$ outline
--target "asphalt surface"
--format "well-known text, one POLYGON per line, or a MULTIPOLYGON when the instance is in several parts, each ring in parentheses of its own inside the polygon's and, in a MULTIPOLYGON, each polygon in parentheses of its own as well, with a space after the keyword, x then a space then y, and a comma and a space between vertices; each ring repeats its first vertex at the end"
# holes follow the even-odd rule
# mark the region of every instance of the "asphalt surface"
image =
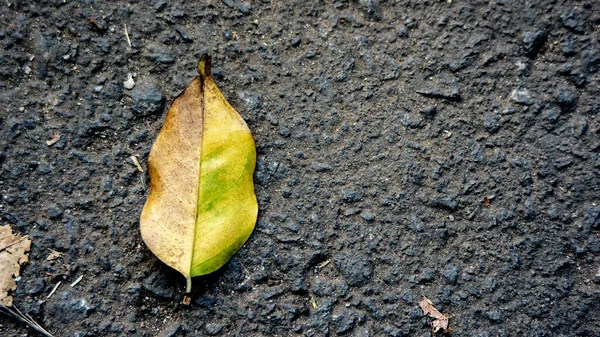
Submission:
MULTIPOLYGON (((30 263, 23 267, 14 303, 57 336, 432 336, 431 320, 417 305, 424 295, 450 319, 451 336, 600 336, 600 73, 600 3, 593 1, 256 1, 222 0, 204 4, 189 2, 57 1, 2 1, 0 7, 0 222, 33 239, 30 263), (204 52, 212 54, 215 79, 228 100, 246 120, 255 137, 259 154, 255 181, 260 208, 256 232, 221 271, 194 280, 191 306, 182 305, 184 278, 157 260, 142 242, 138 221, 147 193, 147 178, 130 159, 135 155, 145 171, 147 154, 162 124, 169 103, 195 77, 195 64, 204 52), (46 260, 53 250, 63 253, 59 259, 46 260), (134 87, 124 83, 132 73, 134 87)), ((39 336, 20 323, 1 316, 0 336, 39 336)))

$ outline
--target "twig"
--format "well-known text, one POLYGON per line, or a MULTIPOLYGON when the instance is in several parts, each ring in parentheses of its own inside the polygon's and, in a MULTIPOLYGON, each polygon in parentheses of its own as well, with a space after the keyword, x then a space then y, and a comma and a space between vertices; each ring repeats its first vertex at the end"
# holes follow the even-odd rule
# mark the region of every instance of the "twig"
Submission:
POLYGON ((132 155, 130 158, 139 171, 143 173, 144 171, 138 160, 136 156, 132 155))
POLYGON ((26 324, 35 330, 48 337, 55 337, 47 331, 32 318, 26 313, 22 313, 17 307, 13 305, 14 310, 0 303, 0 312, 12 317, 26 324))
POLYGON ((322 269, 323 268, 328 265, 331 261, 330 259, 329 259, 325 261, 318 266, 318 268, 322 269))
POLYGON ((70 286, 73 287, 76 285, 83 279, 84 275, 81 275, 81 276, 77 278, 74 282, 72 282, 70 286))
POLYGON ((62 281, 59 281, 54 287, 47 297, 48 300, 56 291, 60 285, 61 285, 62 281))
POLYGON ((128 32, 127 26, 128 25, 124 24, 124 29, 125 35, 130 49, 131 47, 132 49, 132 46, 130 38, 128 32))

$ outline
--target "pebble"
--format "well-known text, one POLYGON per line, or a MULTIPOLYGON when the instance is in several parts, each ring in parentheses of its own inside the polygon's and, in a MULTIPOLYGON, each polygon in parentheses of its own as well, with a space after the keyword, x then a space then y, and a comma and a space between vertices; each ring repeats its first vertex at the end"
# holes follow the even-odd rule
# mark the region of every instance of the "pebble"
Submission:
POLYGON ((434 76, 425 81, 415 88, 416 92, 425 96, 433 98, 443 98, 452 100, 456 100, 460 99, 460 90, 458 80, 455 76, 448 74, 442 73, 442 74, 434 76))
POLYGON ((373 265, 370 260, 369 257, 359 252, 346 250, 338 253, 339 254, 333 259, 338 270, 342 275, 350 286, 362 286, 370 282, 373 275, 374 269, 373 265))
POLYGON ((598 71, 600 67, 600 54, 598 51, 594 50, 587 50, 583 52, 583 60, 585 71, 592 74, 598 72, 598 71))
POLYGON ((159 337, 175 337, 179 335, 181 330, 181 324, 176 322, 172 322, 162 331, 156 336, 159 337))
POLYGON ((502 314, 500 310, 491 310, 486 313, 489 320, 494 321, 492 322, 497 322, 501 321, 502 317, 502 314))
POLYGON ((460 271, 456 266, 450 265, 444 269, 442 276, 446 279, 447 282, 451 284, 455 284, 457 283, 460 272, 460 271))
POLYGON ((163 10, 165 7, 167 3, 167 1, 165 0, 157 0, 153 6, 154 9, 159 12, 163 10))
POLYGON ((345 334, 349 332, 354 328, 357 317, 356 313, 353 311, 345 308, 341 308, 343 309, 335 310, 332 315, 331 318, 336 334, 340 335, 345 334))
POLYGON ((329 164, 321 162, 312 162, 311 165, 312 169, 317 172, 328 172, 332 170, 332 168, 329 164))
POLYGON ((577 92, 573 90, 566 88, 558 88, 556 94, 556 99, 560 105, 568 107, 574 106, 577 101, 579 96, 577 92))
POLYGON ((454 210, 458 207, 458 202, 455 195, 451 195, 447 196, 444 196, 435 198, 431 201, 431 205, 434 207, 445 208, 450 210, 454 210))
POLYGON ((157 272, 155 272, 145 279, 142 284, 145 289, 151 293, 159 297, 166 298, 173 298, 174 291, 172 287, 167 280, 163 278, 161 274, 157 272))
POLYGON ((211 323, 213 322, 209 323, 205 326, 205 330, 207 334, 208 335, 213 336, 218 334, 222 331, 223 327, 223 325, 218 323, 211 323))
POLYGON ((150 114, 158 114, 162 112, 164 97, 160 87, 156 85, 153 81, 145 81, 138 84, 130 93, 130 95, 133 100, 133 114, 140 116, 146 116, 150 114))
POLYGON ((577 33, 582 34, 585 32, 585 21, 581 19, 579 14, 572 11, 566 11, 561 14, 562 23, 565 27, 577 33))
POLYGON ((424 118, 429 119, 433 119, 437 112, 437 110, 436 106, 430 105, 420 111, 424 118))
POLYGON ((345 201, 352 202, 357 202, 361 200, 362 200, 362 194, 359 192, 355 190, 348 190, 344 189, 342 192, 342 196, 345 201))
POLYGON ((368 210, 366 211, 361 212, 361 215, 360 215, 365 221, 370 222, 374 221, 375 217, 375 214, 368 210))
POLYGON ((586 218, 585 223, 585 227, 586 233, 593 229, 600 227, 600 206, 590 206, 587 210, 586 218))
POLYGON ((175 56, 171 52, 167 50, 165 46, 155 43, 148 43, 145 53, 145 57, 154 62, 166 64, 173 63, 175 60, 175 56))
POLYGON ((50 219, 55 220, 61 218, 63 214, 63 211, 58 208, 54 206, 51 206, 47 208, 47 211, 49 215, 50 219))
POLYGON ((262 104, 262 100, 260 95, 256 93, 247 91, 246 91, 239 93, 239 98, 244 102, 247 110, 252 112, 256 111, 260 108, 262 104))
POLYGON ((510 99, 513 101, 521 104, 528 105, 533 105, 534 101, 529 92, 527 89, 515 89, 511 92, 510 99))
POLYGON ((553 165, 558 169, 562 169, 571 165, 572 163, 573 162, 571 157, 562 157, 558 158, 553 161, 553 165))
POLYGON ((73 293, 69 291, 63 291, 53 295, 51 304, 53 302, 52 309, 55 314, 55 318, 65 323, 74 321, 75 320, 82 320, 88 317, 91 313, 95 311, 96 307, 89 302, 87 298, 81 297, 75 297, 73 293))
POLYGON ((131 73, 128 73, 127 78, 127 80, 123 82, 123 87, 126 89, 130 90, 134 88, 135 84, 131 73))
POLYGON ((523 42, 525 46, 525 51, 529 57, 535 57, 539 53, 541 49, 545 44, 547 40, 547 35, 545 32, 537 30, 539 31, 527 31, 523 33, 523 42))
POLYGON ((485 114, 484 117, 484 123, 485 127, 488 132, 493 133, 497 132, 500 128, 500 116, 494 113, 489 113, 491 114, 485 114))

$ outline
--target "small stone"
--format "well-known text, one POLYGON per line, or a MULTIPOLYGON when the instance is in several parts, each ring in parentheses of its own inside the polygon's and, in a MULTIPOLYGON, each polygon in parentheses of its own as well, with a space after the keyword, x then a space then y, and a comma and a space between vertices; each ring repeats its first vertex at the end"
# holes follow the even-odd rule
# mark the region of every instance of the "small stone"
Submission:
POLYGON ((151 114, 157 114, 162 112, 164 97, 160 88, 151 81, 140 82, 131 92, 130 95, 133 100, 133 113, 140 116, 145 116, 151 114))
POLYGON ((360 192, 353 190, 343 190, 342 193, 343 199, 346 201, 352 202, 356 202, 362 200, 362 195, 360 192))
POLYGON ((467 51, 458 55, 458 57, 448 63, 448 67, 454 72, 464 69, 472 65, 477 59, 479 55, 480 54, 472 51, 467 51))
POLYGON ((52 309, 55 313, 55 317, 57 320, 65 323, 70 322, 75 319, 80 320, 87 318, 90 314, 96 310, 96 307, 90 303, 88 299, 84 297, 75 297, 73 293, 68 291, 58 293, 53 296, 52 309))
POLYGON ((63 211, 56 207, 52 206, 51 206, 47 208, 47 211, 49 215, 50 219, 55 220, 61 218, 63 214, 63 211))
POLYGON ((357 317, 355 312, 345 308, 335 310, 331 317, 332 319, 333 326, 335 330, 336 334, 340 335, 345 334, 349 332, 354 328, 357 317))
POLYGON ((174 291, 170 284, 158 273, 153 273, 147 278, 143 282, 143 286, 148 292, 153 294, 158 297, 165 298, 173 298, 174 291))
POLYGON ((328 172, 332 170, 332 168, 329 164, 321 162, 312 162, 311 165, 312 169, 317 172, 328 172))
POLYGON ((492 322, 497 322, 501 321, 502 316, 500 310, 491 310, 486 313, 489 320, 494 321, 492 322))
POLYGON ((396 32, 399 38, 400 37, 407 37, 408 35, 408 30, 406 26, 402 24, 399 24, 396 28, 396 32))
POLYGON ((583 52, 583 61, 585 69, 588 73, 594 74, 595 73, 599 70, 600 66, 600 53, 599 53, 595 50, 587 50, 583 52))
POLYGON ((173 8, 171 12, 171 16, 175 18, 181 18, 185 16, 185 11, 182 7, 176 6, 178 7, 173 8))
POLYGON ((536 215, 535 206, 533 202, 532 198, 527 198, 525 201, 525 209, 524 218, 529 220, 535 218, 536 215))
POLYGON ((577 101, 579 95, 576 91, 565 88, 559 88, 557 89, 556 98, 557 100, 560 105, 570 107, 570 106, 574 106, 577 101))
POLYGON ((280 285, 276 286, 268 287, 263 294, 263 298, 266 300, 279 296, 284 293, 287 289, 287 287, 283 285, 280 285))
POLYGON ((416 87, 415 90, 418 93, 428 97, 435 98, 443 98, 451 100, 456 100, 460 99, 460 90, 458 80, 456 77, 450 74, 443 73, 438 75, 431 77, 416 87))
POLYGON ((529 74, 531 70, 531 66, 530 62, 520 60, 515 63, 516 67, 517 65, 518 75, 521 76, 526 76, 529 74))
POLYGON ((428 119, 432 119, 435 115, 437 113, 437 109, 436 106, 431 105, 421 110, 420 111, 424 118, 428 119))
POLYGON ((159 0, 157 1, 156 1, 153 7, 156 11, 160 12, 161 11, 166 7, 167 1, 165 0, 159 0))
POLYGON ((281 127, 279 131, 280 135, 281 135, 286 138, 291 136, 291 132, 288 128, 284 127, 281 127))
POLYGON ((435 198, 430 202, 433 207, 444 208, 451 210, 455 210, 456 209, 458 205, 458 201, 456 200, 456 196, 452 195, 448 196, 444 196, 435 198))
POLYGON ((497 132, 499 130, 500 126, 500 118, 501 117, 496 114, 485 114, 484 117, 484 124, 488 132, 493 133, 497 132))
POLYGON ((559 170, 564 168, 567 167, 572 164, 572 158, 570 157, 562 157, 555 160, 554 159, 553 165, 559 170))
POLYGON ((205 330, 207 334, 208 335, 213 336, 218 334, 223 329, 223 325, 218 323, 209 323, 205 326, 205 330))
POLYGON ((363 211, 362 213, 361 211, 361 216, 365 221, 370 222, 374 221, 375 217, 375 215, 370 211, 363 211))
POLYGON ((151 61, 166 64, 172 63, 175 61, 175 57, 172 53, 167 50, 165 46, 155 43, 148 43, 145 53, 146 58, 147 58, 151 61))
POLYGON ((377 0, 359 0, 358 3, 359 7, 366 15, 368 17, 373 20, 380 21, 383 17, 383 15, 377 0))
POLYGON ((346 250, 339 253, 334 259, 335 264, 338 270, 346 280, 347 283, 352 286, 361 286, 369 283, 373 275, 374 268, 368 256, 358 252, 346 250))
POLYGON ((128 77, 126 81, 123 82, 123 87, 126 89, 131 90, 135 86, 135 82, 134 81, 131 73, 128 73, 127 77, 128 77))
POLYGON ((568 11, 561 14, 561 18, 564 26, 569 29, 577 33, 582 34, 585 32, 585 24, 584 20, 581 20, 579 14, 574 12, 575 11, 568 11))
POLYGON ((178 336, 181 330, 181 323, 174 322, 170 324, 167 327, 157 335, 157 337, 174 337, 178 336))
POLYGON ((261 107, 262 103, 261 97, 259 94, 252 92, 244 91, 239 94, 239 98, 244 102, 248 111, 256 111, 261 107))
POLYGON ((531 96, 528 90, 526 89, 514 89, 510 95, 510 99, 515 102, 526 105, 533 105, 534 101, 531 96))
POLYGON ((458 268, 452 265, 448 265, 445 269, 442 274, 448 283, 452 284, 456 284, 459 276, 460 272, 458 268))
POLYGON ((526 52, 529 57, 535 57, 539 53, 541 49, 547 41, 547 34, 542 31, 528 31, 523 33, 523 44, 524 42, 526 52))
POLYGON ((586 227, 585 225, 586 232, 588 232, 592 229, 594 229, 598 227, 600 227, 600 206, 591 206, 587 209, 587 213, 585 223, 586 227))
POLYGON ((597 235, 592 235, 588 238, 587 247, 591 252, 596 254, 600 253, 600 240, 597 235))

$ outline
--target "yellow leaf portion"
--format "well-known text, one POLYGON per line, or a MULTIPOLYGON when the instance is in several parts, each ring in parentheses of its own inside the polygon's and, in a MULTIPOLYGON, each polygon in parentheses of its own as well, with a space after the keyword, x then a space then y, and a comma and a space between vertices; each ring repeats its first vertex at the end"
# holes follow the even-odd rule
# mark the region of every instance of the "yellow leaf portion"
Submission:
POLYGON ((258 207, 254 191, 253 176, 256 160, 255 144, 250 131, 242 118, 225 99, 210 74, 210 58, 204 55, 198 66, 199 75, 171 104, 164 124, 150 152, 148 163, 148 169, 151 181, 151 189, 140 219, 142 236, 147 245, 158 258, 184 275, 188 281, 188 292, 191 277, 211 273, 224 265, 249 237, 256 222, 258 207))

